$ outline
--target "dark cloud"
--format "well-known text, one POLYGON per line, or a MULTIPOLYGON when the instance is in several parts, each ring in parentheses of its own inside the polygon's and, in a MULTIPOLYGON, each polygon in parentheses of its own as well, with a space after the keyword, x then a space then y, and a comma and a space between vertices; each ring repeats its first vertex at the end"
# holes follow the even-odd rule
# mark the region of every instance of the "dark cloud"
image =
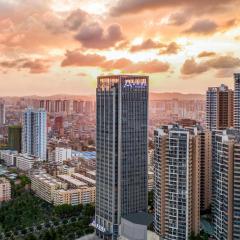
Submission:
POLYGON ((210 0, 212 1, 206 0, 200 0, 202 1, 196 0, 128 0, 126 4, 126 0, 118 0, 116 4, 114 4, 112 8, 110 10, 110 14, 113 16, 117 16, 127 14, 135 14, 142 11, 147 10, 149 10, 166 7, 185 7, 190 8, 192 12, 200 13, 204 13, 216 11, 221 11, 219 10, 225 11, 229 8, 230 4, 235 2, 236 4, 239 0, 210 0))
POLYGON ((195 34, 201 34, 205 35, 213 33, 217 30, 218 25, 214 22, 206 19, 202 20, 199 20, 194 23, 190 28, 184 31, 184 33, 195 34))
POLYGON ((123 58, 115 60, 108 60, 104 57, 96 54, 82 54, 81 52, 75 51, 71 51, 73 52, 68 51, 66 54, 66 58, 63 61, 61 65, 63 67, 71 66, 86 67, 99 67, 107 71, 110 71, 116 69, 126 72, 131 73, 141 72, 144 73, 153 73, 166 72, 168 71, 170 67, 168 63, 163 62, 155 60, 146 62, 139 62, 135 63, 129 60, 130 59, 123 58))
POLYGON ((216 53, 211 51, 210 52, 206 51, 204 51, 198 54, 199 59, 200 58, 207 57, 211 57, 216 55, 216 53))
POLYGON ((39 73, 44 73, 48 72, 50 67, 49 60, 47 60, 39 59, 31 60, 24 58, 20 59, 14 60, 9 60, 0 62, 0 67, 5 68, 14 68, 18 70, 27 69, 29 70, 29 72, 34 74, 39 73))
POLYGON ((180 26, 186 23, 189 19, 191 17, 189 12, 176 12, 178 13, 171 14, 169 17, 168 21, 168 25, 180 26))
POLYGON ((73 11, 66 19, 64 23, 64 26, 71 30, 78 30, 80 27, 88 18, 89 17, 87 13, 82 10, 78 9, 78 10, 73 11))
POLYGON ((214 69, 221 70, 221 74, 223 74, 223 71, 229 71, 229 69, 232 69, 240 66, 240 59, 230 56, 220 56, 213 59, 208 60, 203 62, 197 63, 196 62, 193 58, 185 61, 181 69, 181 73, 185 75, 189 75, 202 73, 207 71, 211 69, 214 69))
POLYGON ((97 49, 104 49, 109 48, 114 46, 119 42, 123 40, 123 34, 120 25, 116 24, 109 25, 105 30, 99 23, 95 22, 93 23, 87 23, 82 26, 77 34, 76 33, 75 39, 79 41, 82 45, 83 47, 97 49))

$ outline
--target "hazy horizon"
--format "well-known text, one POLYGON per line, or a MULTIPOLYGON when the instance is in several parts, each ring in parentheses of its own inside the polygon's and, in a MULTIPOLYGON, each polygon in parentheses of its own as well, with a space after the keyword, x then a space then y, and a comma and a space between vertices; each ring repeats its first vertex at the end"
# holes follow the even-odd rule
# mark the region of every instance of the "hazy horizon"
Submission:
MULTIPOLYGON (((91 94, 69 94, 57 93, 59 94, 55 94, 43 95, 38 94, 20 95, 1 95, 0 93, 0 98, 12 98, 17 97, 15 98, 25 97, 29 98, 34 97, 40 97, 44 98, 49 97, 55 97, 60 96, 65 97, 63 96, 70 97, 95 97, 95 93, 91 94)), ((150 95, 154 94, 165 95, 169 94, 170 95, 175 95, 173 94, 180 95, 198 95, 203 96, 206 94, 204 93, 192 93, 174 92, 159 92, 149 91, 150 95)))

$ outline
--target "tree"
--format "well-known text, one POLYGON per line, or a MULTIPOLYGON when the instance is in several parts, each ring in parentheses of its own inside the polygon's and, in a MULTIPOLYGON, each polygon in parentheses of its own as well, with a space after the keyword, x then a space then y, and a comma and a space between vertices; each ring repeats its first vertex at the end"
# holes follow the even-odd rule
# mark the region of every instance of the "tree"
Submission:
POLYGON ((25 240, 37 240, 37 237, 33 234, 29 234, 26 238, 25 236, 25 240))
POLYGON ((95 213, 95 209, 94 205, 90 204, 86 204, 83 209, 83 215, 91 217, 93 217, 95 213))
POLYGON ((149 210, 152 212, 154 208, 154 195, 153 190, 152 190, 148 192, 148 202, 149 210))

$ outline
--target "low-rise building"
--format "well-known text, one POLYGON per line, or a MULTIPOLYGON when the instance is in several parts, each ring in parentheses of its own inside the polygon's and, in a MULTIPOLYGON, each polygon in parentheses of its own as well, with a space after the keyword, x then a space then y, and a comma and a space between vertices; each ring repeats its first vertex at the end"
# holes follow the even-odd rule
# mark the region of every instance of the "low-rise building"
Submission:
POLYGON ((28 155, 29 154, 18 154, 16 157, 16 167, 21 170, 23 171, 27 171, 33 168, 34 163, 38 160, 36 157, 28 155))
POLYGON ((95 202, 96 188, 94 187, 80 187, 82 188, 74 189, 70 189, 66 190, 60 189, 62 190, 57 190, 55 193, 54 201, 54 205, 68 204, 72 205, 85 204, 89 203, 93 203, 95 202))
POLYGON ((72 156, 72 152, 71 148, 56 147, 49 155, 49 162, 53 162, 60 165, 64 163, 64 161, 69 160, 70 160, 72 156))
POLYGON ((88 177, 78 173, 74 173, 71 175, 74 179, 75 178, 89 185, 90 186, 96 186, 96 180, 94 180, 88 177))
POLYGON ((15 166, 16 164, 16 157, 18 153, 17 151, 13 150, 1 150, 0 153, 0 159, 2 159, 4 161, 5 165, 10 166, 15 166))
POLYGON ((73 151, 72 149, 72 159, 81 159, 82 163, 88 167, 95 169, 96 167, 96 153, 95 151, 89 152, 85 151, 87 152, 73 151))
POLYGON ((39 172, 35 174, 33 173, 30 178, 31 178, 31 189, 34 191, 37 196, 50 203, 54 203, 54 198, 56 190, 61 189, 65 187, 66 189, 66 184, 63 183, 59 180, 50 175, 45 173, 46 172, 39 172))
POLYGON ((0 203, 3 202, 11 200, 11 186, 10 181, 3 177, 1 177, 0 180, 0 203))
POLYGON ((87 171, 86 173, 86 177, 88 177, 94 180, 96 180, 96 170, 91 170, 93 171, 87 171))
POLYGON ((74 205, 91 203, 95 203, 96 187, 89 186, 85 183, 79 180, 68 175, 59 175, 56 177, 51 176, 44 171, 36 171, 31 174, 31 179, 32 183, 31 188, 35 193, 39 197, 50 203, 56 205, 67 204, 74 205))
POLYGON ((79 180, 68 175, 58 175, 57 177, 62 181, 68 184, 70 188, 74 188, 75 189, 87 186, 87 184, 79 180))

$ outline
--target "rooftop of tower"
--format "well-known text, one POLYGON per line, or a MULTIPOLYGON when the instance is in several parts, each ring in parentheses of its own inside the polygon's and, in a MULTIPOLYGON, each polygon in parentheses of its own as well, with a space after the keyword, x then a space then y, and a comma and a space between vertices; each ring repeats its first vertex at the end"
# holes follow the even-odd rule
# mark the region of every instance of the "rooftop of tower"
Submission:
POLYGON ((107 75, 105 76, 99 76, 97 79, 97 87, 103 89, 107 89, 117 85, 115 84, 124 84, 127 86, 133 85, 141 87, 142 86, 146 87, 148 84, 149 77, 144 75, 107 75))
POLYGON ((123 77, 149 77, 146 75, 141 75, 137 74, 139 75, 131 74, 114 74, 110 75, 101 75, 97 77, 105 78, 106 76, 106 78, 111 77, 120 77, 118 78, 123 77))

